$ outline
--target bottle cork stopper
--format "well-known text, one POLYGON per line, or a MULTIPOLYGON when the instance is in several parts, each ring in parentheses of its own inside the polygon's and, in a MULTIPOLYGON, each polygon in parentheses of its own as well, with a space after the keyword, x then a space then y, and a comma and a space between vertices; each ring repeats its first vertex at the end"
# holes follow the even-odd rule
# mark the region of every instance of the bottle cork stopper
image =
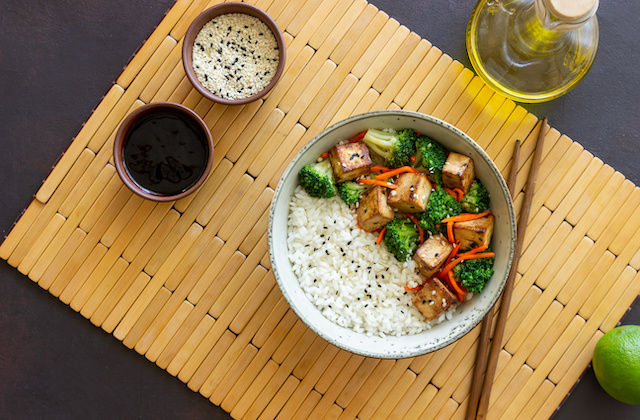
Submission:
POLYGON ((598 0, 546 0, 550 11, 556 16, 561 19, 574 20, 589 14, 597 5, 598 0))

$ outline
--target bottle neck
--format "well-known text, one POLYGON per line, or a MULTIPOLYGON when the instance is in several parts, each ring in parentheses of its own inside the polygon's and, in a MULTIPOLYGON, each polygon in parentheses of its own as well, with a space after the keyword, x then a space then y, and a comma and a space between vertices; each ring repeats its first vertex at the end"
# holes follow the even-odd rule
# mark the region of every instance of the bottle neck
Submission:
POLYGON ((589 21, 595 14, 597 9, 598 1, 595 1, 595 6, 592 11, 578 18, 571 19, 561 18, 552 13, 551 9, 548 2, 554 0, 534 0, 533 4, 531 4, 523 9, 516 12, 514 19, 514 32, 520 44, 531 52, 546 53, 552 52, 558 45, 559 39, 569 35, 569 33, 579 28, 589 21))
POLYGON ((562 16, 557 9, 562 6, 563 2, 576 0, 535 0, 535 9, 536 15, 542 26, 546 29, 550 31, 568 32, 579 28, 589 21, 596 13, 599 4, 599 0, 593 0, 591 7, 583 10, 578 15, 566 16, 562 16))

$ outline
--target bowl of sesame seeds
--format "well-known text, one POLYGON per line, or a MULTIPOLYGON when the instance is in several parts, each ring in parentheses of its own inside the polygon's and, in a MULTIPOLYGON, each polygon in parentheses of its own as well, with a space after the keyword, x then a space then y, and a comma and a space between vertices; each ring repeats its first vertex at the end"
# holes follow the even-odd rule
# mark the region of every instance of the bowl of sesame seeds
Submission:
POLYGON ((209 100, 226 105, 241 105, 257 100, 269 92, 276 84, 284 69, 286 51, 283 36, 276 23, 266 12, 248 3, 230 2, 218 4, 204 11, 192 23, 188 29, 183 40, 182 57, 186 75, 197 91, 209 100))

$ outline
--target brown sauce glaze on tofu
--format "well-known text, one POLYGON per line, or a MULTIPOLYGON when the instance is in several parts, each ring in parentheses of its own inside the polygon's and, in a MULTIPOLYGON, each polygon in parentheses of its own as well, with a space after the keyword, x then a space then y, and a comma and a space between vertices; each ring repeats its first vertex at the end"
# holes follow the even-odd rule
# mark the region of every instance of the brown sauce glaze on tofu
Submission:
POLYGON ((489 214, 481 218, 469 221, 453 223, 454 237, 460 242, 460 250, 463 251, 490 244, 494 225, 494 216, 489 214))
POLYGON ((445 187, 453 189, 456 188, 460 188, 466 195, 475 177, 475 169, 473 161, 470 157, 453 152, 448 155, 442 170, 442 180, 445 187))
POLYGON ((388 202, 392 207, 396 208, 400 211, 408 213, 417 213, 425 211, 431 190, 431 185, 426 175, 422 173, 403 173, 398 176, 395 182, 398 188, 389 192, 388 198, 388 202))
POLYGON ((376 185, 364 193, 360 199, 357 211, 358 221, 361 227, 367 231, 374 231, 380 229, 393 220, 395 215, 394 209, 387 204, 387 195, 384 188, 376 185))
POLYGON ((412 297, 412 302, 425 317, 429 321, 436 319, 439 315, 449 308, 456 300, 456 298, 450 290, 437 278, 433 278, 425 284, 426 285, 412 297))
POLYGON ((422 244, 418 248, 413 258, 419 270, 420 274, 428 278, 433 276, 445 262, 454 247, 442 234, 437 234, 430 237, 422 244))
POLYGON ((337 182, 342 182, 352 180, 369 174, 372 163, 368 148, 361 140, 360 142, 341 144, 334 146, 329 153, 329 157, 337 182))

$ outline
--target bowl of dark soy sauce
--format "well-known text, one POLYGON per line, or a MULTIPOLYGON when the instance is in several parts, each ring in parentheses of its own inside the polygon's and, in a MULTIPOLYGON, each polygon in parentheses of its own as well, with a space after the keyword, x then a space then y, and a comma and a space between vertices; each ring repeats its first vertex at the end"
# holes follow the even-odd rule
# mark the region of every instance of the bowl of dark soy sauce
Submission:
POLYGON ((114 143, 114 162, 118 173, 125 185, 135 193, 147 199, 158 201, 174 201, 189 195, 204 183, 212 167, 214 147, 211 134, 205 123, 194 111, 180 104, 168 102, 158 102, 141 106, 126 117, 117 131, 114 143))

